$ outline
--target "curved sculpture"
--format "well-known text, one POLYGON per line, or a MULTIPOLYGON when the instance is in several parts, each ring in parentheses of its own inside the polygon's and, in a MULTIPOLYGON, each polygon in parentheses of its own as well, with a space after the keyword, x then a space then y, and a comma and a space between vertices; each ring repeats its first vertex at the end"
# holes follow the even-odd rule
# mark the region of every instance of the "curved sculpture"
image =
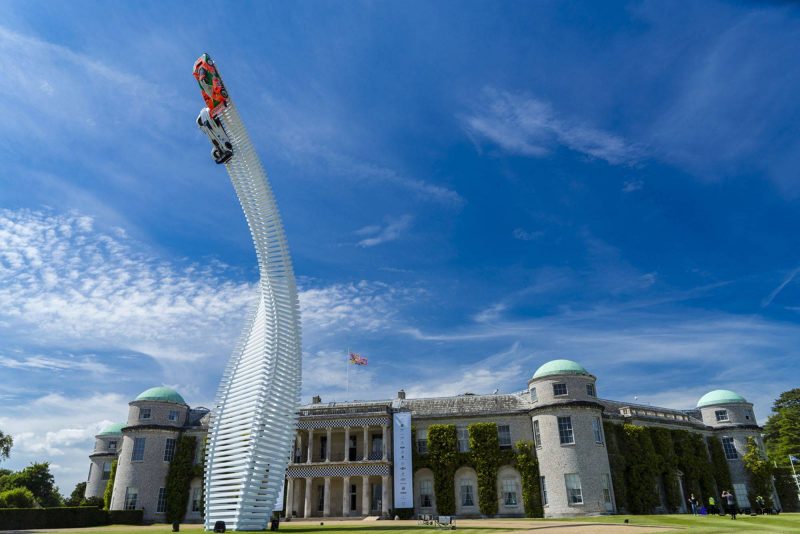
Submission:
POLYGON ((204 54, 195 65, 195 75, 209 104, 209 115, 215 124, 205 126, 199 118, 197 123, 212 139, 214 159, 225 165, 245 215, 254 242, 260 273, 258 301, 224 372, 216 399, 207 448, 205 484, 205 528, 210 531, 220 519, 232 530, 264 530, 282 489, 295 433, 301 383, 301 356, 299 310, 295 280, 286 239, 275 200, 264 171, 235 106, 228 96, 211 59, 204 54), (227 149, 214 141, 222 139, 226 135, 230 143, 227 149), (209 133, 205 128, 218 126, 225 131, 209 133))

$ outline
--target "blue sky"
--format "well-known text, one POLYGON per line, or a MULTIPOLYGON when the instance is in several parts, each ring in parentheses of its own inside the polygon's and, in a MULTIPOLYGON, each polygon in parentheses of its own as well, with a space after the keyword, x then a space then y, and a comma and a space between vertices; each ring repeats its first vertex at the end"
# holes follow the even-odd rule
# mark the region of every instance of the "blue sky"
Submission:
POLYGON ((109 422, 125 420, 128 401, 152 385, 173 385, 194 405, 209 405, 255 289, 255 260, 247 229, 224 169, 212 164, 208 142, 193 124, 202 102, 190 66, 203 50, 214 56, 264 161, 281 208, 301 289, 304 332, 304 398, 346 399, 344 353, 348 347, 369 357, 371 364, 350 374, 350 398, 389 398, 402 387, 415 396, 521 390, 537 366, 559 356, 577 360, 597 375, 600 396, 688 409, 710 388, 731 388, 753 401, 762 422, 779 392, 795 386, 800 340, 800 179, 800 67, 800 9, 784 3, 542 2, 191 3, 7 2, 0 28, 0 65, 6 90, 0 101, 0 162, 0 428, 16 437, 12 457, 2 467, 19 468, 34 460, 50 460, 63 492, 86 477, 93 433, 109 422))

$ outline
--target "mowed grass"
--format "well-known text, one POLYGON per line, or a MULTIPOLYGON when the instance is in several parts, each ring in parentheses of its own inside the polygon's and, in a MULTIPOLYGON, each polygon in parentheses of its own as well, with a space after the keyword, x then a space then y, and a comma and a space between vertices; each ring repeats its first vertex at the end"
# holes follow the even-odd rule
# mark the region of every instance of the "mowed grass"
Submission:
MULTIPOLYGON (((628 519, 630 526, 655 527, 666 527, 700 534, 765 532, 800 533, 800 514, 793 513, 776 516, 741 516, 735 521, 726 516, 656 515, 632 516, 623 515, 565 519, 523 519, 465 520, 457 521, 457 531, 466 531, 470 534, 498 534, 540 530, 544 533, 556 534, 569 531, 589 534, 593 532, 591 524, 604 524, 603 533, 616 532, 627 532, 634 534, 641 531, 625 527, 624 520, 628 519), (608 529, 612 525, 618 525, 620 529, 608 529)), ((363 534, 382 531, 388 534, 415 534, 440 532, 433 527, 417 526, 415 521, 343 522, 323 520, 324 526, 318 521, 281 523, 280 530, 292 534, 322 534, 326 532, 333 534, 363 534)), ((146 526, 134 526, 124 525, 53 531, 62 533, 111 534, 171 534, 171 525, 157 524, 146 526)), ((181 532, 201 534, 203 530, 201 525, 181 525, 181 532)))

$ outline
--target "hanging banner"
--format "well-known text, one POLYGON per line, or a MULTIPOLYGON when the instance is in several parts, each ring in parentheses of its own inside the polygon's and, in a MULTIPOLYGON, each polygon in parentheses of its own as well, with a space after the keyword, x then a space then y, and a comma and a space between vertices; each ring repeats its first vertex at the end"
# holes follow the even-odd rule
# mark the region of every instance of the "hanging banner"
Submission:
POLYGON ((393 454, 394 476, 394 508, 413 508, 413 477, 411 431, 411 412, 395 412, 393 416, 393 454))

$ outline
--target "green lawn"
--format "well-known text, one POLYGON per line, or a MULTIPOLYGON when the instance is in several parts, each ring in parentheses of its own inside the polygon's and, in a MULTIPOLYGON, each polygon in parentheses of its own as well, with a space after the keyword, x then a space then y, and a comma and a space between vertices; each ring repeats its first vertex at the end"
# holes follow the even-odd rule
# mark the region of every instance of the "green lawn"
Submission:
POLYGON ((648 515, 630 516, 622 515, 585 518, 564 519, 559 521, 592 522, 614 524, 622 524, 626 518, 631 525, 663 526, 689 529, 693 533, 701 533, 705 534, 716 533, 743 532, 793 532, 800 533, 800 514, 794 513, 788 513, 775 516, 737 516, 737 520, 731 520, 729 516, 722 517, 716 516, 692 516, 687 514, 665 515, 648 515))

